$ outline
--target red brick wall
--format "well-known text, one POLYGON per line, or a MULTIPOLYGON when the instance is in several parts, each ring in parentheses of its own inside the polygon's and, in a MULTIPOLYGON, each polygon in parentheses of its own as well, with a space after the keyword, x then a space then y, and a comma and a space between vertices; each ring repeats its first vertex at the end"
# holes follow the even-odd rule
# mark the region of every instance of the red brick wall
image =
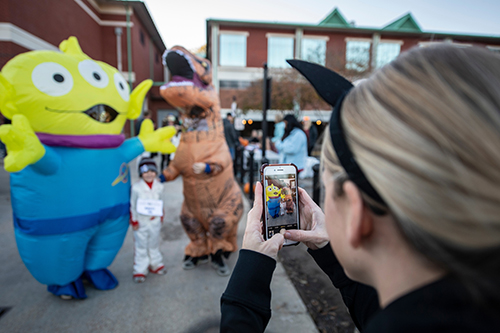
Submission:
POLYGON ((11 59, 18 54, 29 51, 29 50, 23 47, 18 45, 11 42, 0 42, 0 69, 11 59))
POLYGON ((74 1, 69 1, 47 0, 42 1, 22 0, 2 0, 9 2, 9 12, 7 17, 4 22, 9 22, 18 27, 56 46, 58 46, 62 41, 70 36, 76 36, 79 40, 80 45, 83 51, 91 57, 95 59, 102 60, 101 35, 101 27, 74 1))

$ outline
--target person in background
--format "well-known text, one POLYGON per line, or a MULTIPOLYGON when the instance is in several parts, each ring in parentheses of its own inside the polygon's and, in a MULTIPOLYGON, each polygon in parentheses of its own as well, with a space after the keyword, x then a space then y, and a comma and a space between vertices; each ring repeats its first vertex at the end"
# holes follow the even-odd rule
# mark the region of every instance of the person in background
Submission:
MULTIPOLYGON (((163 119, 162 123, 162 127, 169 126, 174 126, 177 130, 176 135, 174 136, 170 139, 172 143, 176 147, 179 145, 180 141, 180 137, 182 133, 180 123, 175 115, 171 114, 169 114, 163 119)), ((174 157, 176 153, 171 153, 173 154, 162 154, 160 169, 162 170, 166 167, 167 167, 170 162, 174 157)))
POLYGON ((140 180, 132 186, 131 194, 130 207, 131 218, 130 223, 134 231, 134 255, 133 276, 134 282, 141 283, 145 281, 148 271, 155 274, 164 275, 167 273, 160 250, 160 231, 163 220, 163 203, 162 199, 163 185, 156 179, 158 172, 154 159, 144 158, 139 162, 139 168, 140 180), (151 202, 155 203, 154 207, 150 206, 151 202))
POLYGON ((152 119, 151 117, 151 113, 149 110, 145 110, 147 111, 144 111, 142 117, 138 118, 140 119, 135 120, 134 127, 136 137, 139 134, 142 122, 145 120, 143 119, 152 119))
POLYGON ((292 163, 298 168, 299 172, 303 170, 306 164, 307 152, 307 139, 306 135, 302 129, 302 125, 298 121, 295 116, 289 114, 284 117, 285 131, 281 140, 276 142, 275 145, 280 156, 280 162, 285 164, 292 163))
POLYGON ((285 123, 283 122, 284 116, 281 114, 277 114, 275 115, 274 134, 271 140, 271 148, 274 152, 278 152, 277 148, 276 147, 276 142, 280 141, 284 134, 285 130, 285 123))
POLYGON ((238 138, 239 136, 235 129, 233 124, 234 120, 233 116, 231 113, 227 113, 226 118, 223 119, 224 132, 227 144, 233 161, 234 161, 235 155, 235 150, 238 145, 239 145, 239 141, 238 138))
POLYGON ((308 155, 311 155, 312 149, 313 149, 318 137, 318 131, 315 125, 316 124, 313 124, 308 116, 305 116, 303 120, 303 125, 304 131, 306 134, 308 142, 308 155))
POLYGON ((236 114, 237 110, 237 105, 236 96, 233 96, 231 106, 231 115, 234 117, 237 113, 236 114))
POLYGON ((254 207, 248 214, 246 230, 238 260, 221 302, 221 332, 263 332, 270 318, 271 280, 278 252, 285 238, 305 243, 310 254, 339 290, 357 328, 363 333, 430 332, 497 332, 500 324, 500 172, 500 56, 480 47, 458 48, 449 44, 408 50, 355 87, 335 93, 334 87, 348 86, 332 72, 321 74, 315 65, 297 61, 291 61, 311 81, 318 91, 334 108, 322 149, 322 177, 325 188, 324 213, 303 190, 299 189, 301 230, 288 230, 264 242, 261 234, 262 186, 256 183, 254 207))

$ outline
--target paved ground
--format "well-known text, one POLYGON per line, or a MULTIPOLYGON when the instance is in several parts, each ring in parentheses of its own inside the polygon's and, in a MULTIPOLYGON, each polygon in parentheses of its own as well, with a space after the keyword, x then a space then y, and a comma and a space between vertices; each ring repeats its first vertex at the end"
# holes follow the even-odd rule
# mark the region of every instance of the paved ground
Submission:
MULTIPOLYGON (((63 301, 46 291, 46 287, 37 282, 26 269, 19 256, 14 238, 8 174, 3 170, 3 161, 0 159, 0 243, 2 247, 0 254, 0 315, 3 308, 11 308, 0 317, 0 332, 165 332, 217 332, 220 315, 220 296, 224 290, 228 281, 228 277, 219 277, 209 264, 201 266, 194 270, 184 271, 181 267, 183 256, 183 250, 188 241, 180 223, 179 216, 180 206, 183 200, 181 178, 167 184, 165 192, 166 218, 162 231, 162 251, 168 272, 167 276, 150 276, 144 284, 136 284, 132 282, 133 240, 132 233, 130 228, 123 246, 110 268, 121 283, 116 289, 109 291, 98 291, 87 285, 86 291, 89 299, 81 301, 63 301)), ((273 316, 266 332, 318 332, 302 301, 279 262, 272 282, 273 299, 272 304, 273 316)), ((239 245, 243 234, 249 203, 245 200, 245 212, 239 227, 239 245)), ((233 268, 237 258, 237 253, 229 259, 229 265, 233 268)), ((133 180, 137 179, 135 163, 131 162, 133 180)), ((25 209, 29 209, 28 202, 25 209)))

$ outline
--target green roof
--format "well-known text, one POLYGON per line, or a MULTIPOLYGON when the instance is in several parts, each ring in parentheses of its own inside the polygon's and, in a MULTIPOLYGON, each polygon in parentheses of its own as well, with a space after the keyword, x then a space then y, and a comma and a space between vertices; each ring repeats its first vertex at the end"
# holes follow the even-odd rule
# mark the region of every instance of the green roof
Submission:
POLYGON ((413 32, 422 32, 421 28, 412 16, 410 12, 402 17, 382 28, 382 30, 398 31, 413 32))
POLYGON ((334 8, 334 10, 324 19, 318 24, 319 26, 338 27, 351 27, 351 26, 345 19, 338 9, 339 8, 334 8))

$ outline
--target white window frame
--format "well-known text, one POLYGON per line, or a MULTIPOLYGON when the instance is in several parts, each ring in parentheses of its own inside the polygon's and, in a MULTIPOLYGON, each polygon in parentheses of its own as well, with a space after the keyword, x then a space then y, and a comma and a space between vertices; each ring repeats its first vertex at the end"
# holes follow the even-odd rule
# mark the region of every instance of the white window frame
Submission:
MULTIPOLYGON (((326 63, 326 57, 327 45, 326 45, 330 39, 328 36, 310 35, 303 35, 302 38, 301 43, 301 47, 303 47, 304 40, 309 39, 316 40, 320 40, 325 42, 325 56, 324 54, 325 59, 324 59, 326 63)), ((302 60, 306 60, 304 56, 304 53, 302 48, 300 51, 300 56, 302 60)), ((321 64, 324 65, 326 64, 321 64)))
MULTIPOLYGON (((346 54, 345 52, 346 61, 345 68, 351 70, 353 69, 348 68, 347 55, 347 43, 350 42, 366 42, 370 44, 370 48, 368 49, 372 49, 373 47, 373 40, 370 38, 361 38, 351 37, 347 37, 345 38, 346 54)), ((371 53, 372 52, 368 51, 368 57, 367 68, 364 70, 368 70, 370 67, 370 61, 372 57, 371 53)))
MULTIPOLYGON (((376 58, 377 58, 379 57, 378 48, 380 44, 399 44, 400 46, 400 53, 397 55, 401 54, 401 45, 402 45, 405 43, 401 40, 385 39, 381 39, 378 41, 376 53, 376 58)), ((375 59, 375 60, 374 64, 376 65, 378 60, 379 59, 375 59)), ((377 68, 383 67, 381 66, 375 66, 377 68)))
MULTIPOLYGON (((218 33, 218 37, 219 51, 218 49, 219 57, 219 66, 228 67, 246 67, 247 65, 246 59, 245 59, 245 64, 244 66, 240 66, 224 65, 220 64, 220 58, 221 54, 222 54, 220 49, 222 44, 220 41, 222 35, 236 35, 245 36, 248 40, 249 33, 248 31, 244 31, 224 30, 219 30, 218 33)), ((247 43, 246 42, 245 49, 245 58, 246 58, 248 53, 247 43)))
MULTIPOLYGON (((267 54, 268 52, 267 58, 267 62, 269 62, 269 38, 277 37, 278 38, 289 38, 293 39, 294 44, 294 46, 296 42, 295 38, 295 34, 281 33, 266 33, 267 47, 267 54)), ((295 58, 295 49, 293 46, 292 51, 292 58, 295 58)), ((269 68, 269 63, 268 66, 269 68)))

